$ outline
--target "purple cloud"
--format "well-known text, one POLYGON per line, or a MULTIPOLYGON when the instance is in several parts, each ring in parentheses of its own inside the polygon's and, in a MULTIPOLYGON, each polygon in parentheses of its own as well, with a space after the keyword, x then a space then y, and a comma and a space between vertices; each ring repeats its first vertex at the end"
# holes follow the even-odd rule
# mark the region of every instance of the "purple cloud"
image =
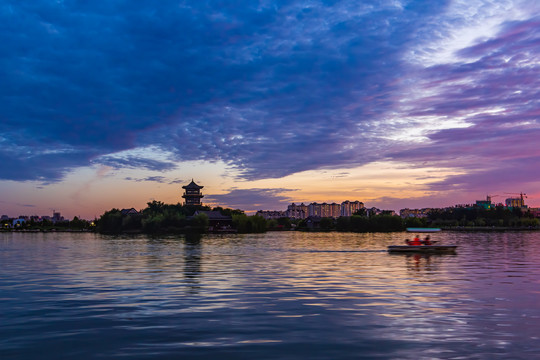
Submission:
MULTIPOLYGON (((218 4, 203 0, 191 3, 139 1, 136 7, 121 1, 57 2, 38 0, 28 4, 16 1, 0 7, 0 18, 5 30, 0 33, 1 118, 0 154, 4 160, 0 179, 51 182, 60 180, 72 169, 97 163, 118 168, 141 169, 163 172, 176 168, 176 163, 188 160, 223 161, 246 179, 276 178, 305 170, 354 167, 375 161, 391 159, 412 166, 445 166, 465 172, 432 185, 433 189, 451 189, 457 185, 478 190, 488 180, 503 187, 509 180, 496 174, 520 171, 532 177, 540 175, 534 165, 538 158, 539 72, 540 22, 534 2, 516 2, 514 7, 531 14, 528 18, 501 23, 497 34, 454 52, 452 61, 428 67, 408 61, 412 49, 429 56, 431 43, 452 37, 450 31, 487 12, 455 13, 446 2, 410 1, 406 3, 343 0, 330 3, 291 1, 266 3, 236 0, 218 4), (457 119, 470 125, 467 129, 441 129, 433 126, 425 134, 429 142, 417 143, 393 140, 386 135, 421 126, 429 119, 442 123, 457 119), (170 161, 137 156, 115 157, 118 152, 147 146, 173 154, 170 161)), ((280 204, 283 194, 263 192, 267 196, 277 196, 280 204)), ((528 180, 520 176, 515 180, 525 185, 528 180)), ((498 4, 485 2, 487 8, 498 4)))
POLYGON ((148 176, 150 177, 140 178, 126 177, 125 180, 137 182, 153 182, 171 184, 184 183, 187 181, 179 179, 171 180, 163 176, 148 176))
POLYGON ((97 162, 129 167, 137 166, 158 171, 170 168, 167 164, 150 163, 143 159, 114 160, 103 156, 148 145, 176 154, 176 160, 222 160, 237 168, 244 178, 277 177, 303 170, 332 166, 351 166, 373 161, 377 156, 359 151, 351 144, 368 143, 374 147, 385 147, 368 134, 376 115, 384 112, 393 102, 394 81, 400 72, 402 50, 412 40, 408 35, 426 19, 442 10, 442 5, 411 4, 407 7, 376 2, 368 4, 349 1, 304 3, 296 1, 262 4, 238 0, 216 5, 205 1, 179 5, 176 1, 140 1, 136 7, 117 1, 98 1, 86 4, 37 0, 31 4, 11 3, 0 11, 0 18, 6 30, 0 34, 2 46, 0 103, 1 107, 0 152, 12 151, 17 160, 0 173, 1 179, 32 180, 38 178, 56 182, 71 169, 97 162), (54 165, 33 160, 32 155, 68 148, 79 154, 77 158, 58 156, 54 165), (324 147, 322 152, 314 144, 324 147))
POLYGON ((123 168, 144 169, 158 171, 164 171, 171 170, 176 168, 176 164, 170 162, 166 162, 152 159, 146 159, 134 156, 130 156, 123 158, 114 157, 110 156, 106 156, 96 160, 93 162, 95 163, 108 166, 115 168, 123 168))
POLYGON ((256 188, 251 189, 231 189, 228 193, 217 195, 209 195, 205 197, 206 201, 214 202, 221 206, 236 209, 241 209, 247 211, 253 211, 270 209, 283 210, 292 201, 291 198, 286 195, 286 193, 294 190, 280 188, 276 189, 256 188))
POLYGON ((461 118, 471 126, 464 128, 433 131, 427 135, 429 143, 388 154, 392 159, 422 166, 427 165, 443 166, 462 170, 466 174, 451 176, 443 181, 432 184, 429 189, 439 191, 450 190, 458 188, 467 191, 483 192, 488 188, 520 192, 522 188, 540 189, 534 180, 540 176, 540 148, 537 143, 540 135, 539 113, 540 82, 538 61, 540 45, 539 18, 524 21, 505 24, 497 36, 460 51, 461 62, 442 65, 426 69, 420 80, 425 91, 429 91, 430 95, 406 104, 412 109, 404 115, 421 119, 425 116, 433 116, 441 118, 461 118))

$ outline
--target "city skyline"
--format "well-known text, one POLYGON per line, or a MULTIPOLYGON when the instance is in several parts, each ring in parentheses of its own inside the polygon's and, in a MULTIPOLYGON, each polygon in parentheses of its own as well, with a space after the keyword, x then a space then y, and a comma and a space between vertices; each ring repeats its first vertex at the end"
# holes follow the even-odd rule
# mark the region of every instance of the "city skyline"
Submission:
POLYGON ((540 5, 534 1, 382 1, 367 2, 347 1, 231 1, 223 4, 143 1, 134 6, 118 1, 83 3, 36 1, 30 4, 0 1, 3 51, 0 144, 3 165, 0 169, 0 213, 15 216, 22 214, 49 214, 54 209, 69 217, 93 218, 112 208, 144 208, 149 201, 181 202, 182 187, 192 179, 204 186, 204 204, 243 209, 250 212, 285 208, 289 203, 361 201, 368 206, 397 211, 403 208, 442 207, 479 200, 490 194, 496 203, 521 192, 527 193, 530 207, 540 207, 539 157, 540 5))
MULTIPOLYGON (((494 208, 496 206, 527 208, 533 211, 534 216, 538 217, 540 208, 529 206, 526 202, 527 194, 523 193, 516 194, 512 193, 511 196, 506 198, 504 203, 500 201, 493 201, 495 197, 499 197, 499 195, 486 195, 486 199, 480 199, 461 204, 455 204, 439 208, 435 207, 425 207, 413 208, 405 207, 398 210, 390 209, 380 209, 374 206, 367 206, 362 202, 358 200, 351 201, 347 200, 337 203, 335 201, 318 203, 319 202, 293 203, 288 204, 286 210, 270 209, 247 210, 240 208, 235 209, 243 211, 248 215, 258 215, 267 219, 283 217, 294 218, 306 218, 310 216, 321 217, 331 217, 336 218, 342 216, 352 216, 357 210, 364 209, 374 214, 385 213, 390 213, 404 217, 412 216, 410 214, 419 214, 426 215, 430 210, 437 209, 443 209, 474 206, 486 209, 494 208)), ((190 183, 182 186, 184 193, 181 197, 184 201, 177 201, 178 204, 189 206, 199 205, 201 206, 222 207, 222 204, 206 204, 200 201, 206 196, 201 190, 205 187, 195 183, 193 178, 190 183)), ((6 214, 1 214, 2 220, 9 219, 25 218, 48 219, 65 220, 59 211, 53 210, 53 216, 35 213, 29 214, 20 214, 17 216, 10 216, 6 214)), ((132 207, 128 208, 117 207, 122 213, 132 211, 136 212, 145 210, 142 208, 136 209, 132 207)), ((74 218, 84 219, 85 218, 75 214, 74 218)), ((94 219, 100 218, 95 216, 94 219)), ((88 218, 85 220, 93 220, 88 218)))

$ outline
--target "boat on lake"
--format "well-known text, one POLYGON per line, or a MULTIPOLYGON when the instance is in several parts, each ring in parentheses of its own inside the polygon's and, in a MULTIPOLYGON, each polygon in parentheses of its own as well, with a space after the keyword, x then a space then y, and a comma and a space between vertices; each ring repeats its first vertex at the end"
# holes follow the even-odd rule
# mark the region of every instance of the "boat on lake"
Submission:
POLYGON ((440 232, 441 230, 441 228, 406 228, 407 232, 424 233, 436 232, 440 232))
POLYGON ((388 246, 388 253, 417 253, 440 254, 456 254, 457 245, 397 245, 388 246))

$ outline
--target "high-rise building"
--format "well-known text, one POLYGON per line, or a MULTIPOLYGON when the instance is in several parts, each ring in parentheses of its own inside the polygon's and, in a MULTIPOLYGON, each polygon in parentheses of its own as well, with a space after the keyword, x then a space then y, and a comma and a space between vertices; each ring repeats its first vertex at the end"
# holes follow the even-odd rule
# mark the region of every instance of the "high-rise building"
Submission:
POLYGON ((525 198, 527 197, 525 193, 519 193, 520 197, 518 198, 507 198, 505 201, 505 205, 508 207, 528 208, 527 207, 525 204, 524 199, 525 198))
POLYGON ((284 217, 286 217, 286 212, 284 211, 272 211, 264 210, 260 210, 255 214, 258 216, 260 216, 267 220, 274 219, 278 219, 284 217))
POLYGON ((308 214, 308 206, 307 206, 302 203, 299 205, 294 204, 296 203, 292 203, 290 206, 289 204, 285 213, 287 218, 288 217, 294 219, 303 219, 307 218, 308 214))
POLYGON ((505 201, 505 205, 508 207, 514 207, 521 208, 525 207, 524 201, 523 198, 507 198, 505 201))
POLYGON ((364 208, 364 204, 362 202, 358 201, 351 202, 347 200, 341 203, 341 211, 340 215, 343 216, 351 216, 359 210, 363 208, 364 208))
POLYGON ((57 212, 53 211, 52 222, 55 223, 64 221, 64 217, 63 216, 62 217, 60 212, 57 212))
POLYGON ((328 217, 337 218, 341 216, 341 205, 336 203, 331 203, 333 204, 328 204, 328 217))

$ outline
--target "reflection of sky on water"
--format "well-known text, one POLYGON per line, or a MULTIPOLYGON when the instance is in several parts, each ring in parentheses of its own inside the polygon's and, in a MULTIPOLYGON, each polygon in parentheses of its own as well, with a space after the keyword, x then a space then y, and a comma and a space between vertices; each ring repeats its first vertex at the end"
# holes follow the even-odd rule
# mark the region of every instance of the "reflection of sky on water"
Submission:
POLYGON ((436 235, 441 242, 459 244, 456 256, 390 255, 384 250, 388 244, 402 243, 405 234, 317 234, 284 232, 254 235, 148 238, 103 237, 89 234, 17 234, 0 234, 2 247, 0 258, 7 272, 0 281, 5 309, 2 348, 43 346, 42 341, 61 341, 63 331, 107 343, 101 350, 103 355, 120 354, 112 350, 121 348, 124 355, 200 351, 211 351, 215 356, 224 349, 251 349, 253 356, 261 357, 263 348, 284 355, 298 348, 310 355, 327 354, 334 347, 337 355, 364 353, 383 358, 441 357, 488 357, 521 354, 521 349, 528 349, 528 354, 540 354, 537 342, 540 307, 538 299, 540 233, 442 233, 436 235), (108 328, 106 337, 97 329, 108 328))

